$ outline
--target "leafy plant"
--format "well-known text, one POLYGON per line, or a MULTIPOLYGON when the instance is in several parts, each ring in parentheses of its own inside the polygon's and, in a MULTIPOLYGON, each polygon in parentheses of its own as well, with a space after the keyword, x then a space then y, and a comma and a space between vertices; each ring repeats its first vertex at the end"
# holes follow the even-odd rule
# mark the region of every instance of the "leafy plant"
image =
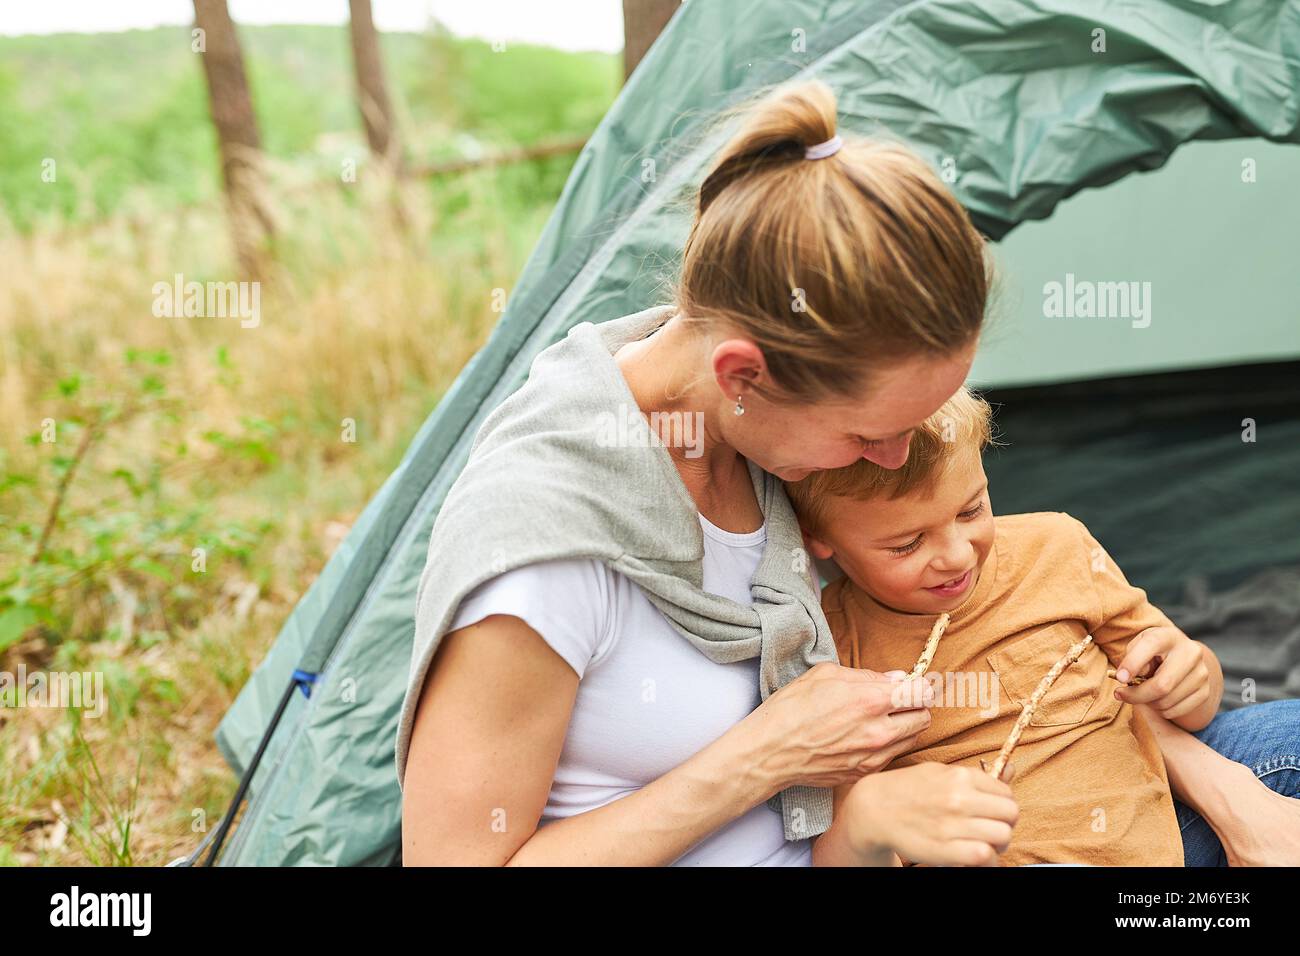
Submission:
MULTIPOLYGON (((73 609, 82 610, 82 623, 102 627, 110 610, 104 594, 127 595, 138 604, 131 613, 159 621, 164 630, 190 617, 189 611, 197 605, 208 555, 245 559, 257 532, 229 519, 213 520, 204 504, 168 482, 168 476, 189 465, 192 457, 182 434, 181 400, 171 394, 163 374, 173 361, 169 351, 127 349, 123 361, 132 387, 109 394, 88 371, 63 378, 55 387, 65 409, 27 439, 36 449, 49 449, 40 469, 10 475, 0 494, 19 491, 46 502, 40 523, 9 523, 0 528, 0 549, 11 559, 0 567, 0 653, 39 626, 49 643, 56 643, 75 628, 73 609), (132 428, 155 436, 150 457, 128 463, 102 452, 132 428), (87 622, 85 610, 98 607, 103 613, 87 622), (202 567, 193 558, 202 553, 202 567)), ((273 464, 275 428, 265 420, 250 415, 241 434, 208 433, 222 453, 199 464, 198 469, 215 472, 250 458, 261 464, 273 464)))

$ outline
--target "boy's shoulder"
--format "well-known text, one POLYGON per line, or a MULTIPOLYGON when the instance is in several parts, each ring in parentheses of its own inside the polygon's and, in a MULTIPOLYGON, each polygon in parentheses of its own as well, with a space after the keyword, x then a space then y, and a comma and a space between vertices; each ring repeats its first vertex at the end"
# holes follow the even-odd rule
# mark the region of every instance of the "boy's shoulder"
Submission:
POLYGON ((854 635, 856 631, 855 623, 844 607, 844 590, 849 584, 849 577, 843 576, 831 582, 821 589, 820 602, 835 644, 839 661, 844 666, 856 667, 858 658, 854 635))
POLYGON ((1088 530, 1084 524, 1076 518, 1064 512, 1034 512, 995 516, 995 533, 1001 544, 1000 551, 1038 556, 1087 555, 1088 530))
POLYGON ((820 602, 823 612, 827 615, 843 613, 843 591, 849 579, 846 574, 832 581, 820 589, 820 602))
POLYGON ((1087 527, 1078 518, 1063 511, 1023 511, 1013 515, 996 515, 997 524, 1000 529, 1005 522, 1007 528, 1014 528, 1021 532, 1049 532, 1060 533, 1063 528, 1080 528, 1087 527))

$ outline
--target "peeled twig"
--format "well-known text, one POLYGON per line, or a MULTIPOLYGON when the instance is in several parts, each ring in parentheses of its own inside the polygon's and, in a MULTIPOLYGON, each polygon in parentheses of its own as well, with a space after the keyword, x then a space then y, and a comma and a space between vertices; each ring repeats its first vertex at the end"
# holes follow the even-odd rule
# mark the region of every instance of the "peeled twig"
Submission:
MULTIPOLYGON (((1129 681, 1127 686, 1132 686, 1143 683, 1148 678, 1141 676, 1134 676, 1129 681)), ((1118 680, 1117 675, 1117 670, 1114 668, 1109 668, 1105 674, 1109 678, 1118 680)))
POLYGON ((909 680, 919 678, 925 674, 932 661, 937 649, 938 644, 949 622, 950 615, 946 612, 941 614, 933 627, 923 652, 908 677, 909 680))
POLYGON ((1056 662, 1040 682, 1023 708, 1013 728, 1001 748, 991 768, 984 767, 995 779, 1000 779, 1003 771, 1024 730, 1028 725, 1036 709, 1051 686, 1064 670, 1078 659, 1093 639, 1089 634, 1082 640, 1074 644, 1064 656, 1056 662))

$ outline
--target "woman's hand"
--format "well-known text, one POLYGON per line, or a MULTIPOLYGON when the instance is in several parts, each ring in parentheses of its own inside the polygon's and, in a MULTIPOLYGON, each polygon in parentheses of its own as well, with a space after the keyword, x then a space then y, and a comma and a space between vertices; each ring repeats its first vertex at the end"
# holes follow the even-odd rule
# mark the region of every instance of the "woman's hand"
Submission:
POLYGON ((1145 704, 1164 717, 1189 730, 1200 730, 1213 719, 1222 691, 1222 678, 1216 662, 1212 668, 1206 647, 1175 627, 1159 626, 1145 629, 1130 642, 1116 673, 1116 680, 1125 685, 1136 676, 1146 677, 1143 684, 1121 687, 1114 692, 1116 699, 1134 705, 1145 704))
POLYGON ((837 810, 837 825, 844 825, 844 839, 851 851, 865 861, 879 859, 881 848, 891 849, 913 863, 953 866, 994 866, 1011 841, 1012 830, 1018 818, 1018 807, 1008 784, 1015 772, 1008 765, 1000 781, 975 768, 925 762, 864 777, 850 789, 837 810))
POLYGON ((934 690, 925 680, 899 681, 874 672, 822 662, 779 690, 726 734, 740 748, 751 771, 762 775, 769 796, 794 784, 828 788, 855 781, 888 765, 891 760, 915 748, 918 735, 930 725, 929 705, 934 690))

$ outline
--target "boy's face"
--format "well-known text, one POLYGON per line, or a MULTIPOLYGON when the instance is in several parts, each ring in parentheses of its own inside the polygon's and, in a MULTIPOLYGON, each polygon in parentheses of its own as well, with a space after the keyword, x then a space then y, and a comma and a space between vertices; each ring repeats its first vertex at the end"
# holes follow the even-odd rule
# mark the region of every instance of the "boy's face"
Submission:
POLYGON ((830 501, 821 538, 808 536, 811 552, 819 558, 833 557, 852 581, 883 605, 907 613, 936 614, 955 609, 970 596, 994 540, 994 523, 980 453, 973 449, 961 452, 927 497, 916 491, 895 499, 881 496, 864 502, 838 497, 830 501))

